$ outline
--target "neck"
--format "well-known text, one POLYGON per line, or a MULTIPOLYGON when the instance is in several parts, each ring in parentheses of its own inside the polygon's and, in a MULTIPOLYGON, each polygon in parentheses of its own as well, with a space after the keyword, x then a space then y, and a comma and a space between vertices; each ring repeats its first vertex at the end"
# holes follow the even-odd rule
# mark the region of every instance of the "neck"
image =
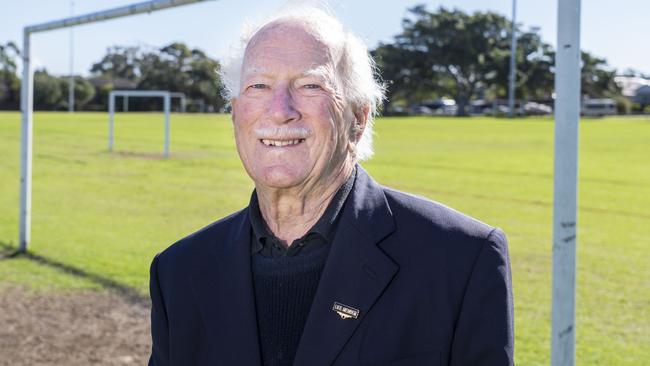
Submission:
POLYGON ((272 189, 255 185, 261 213, 266 223, 275 236, 290 245, 295 240, 303 236, 322 216, 338 190, 349 177, 354 167, 354 162, 347 162, 326 177, 317 181, 312 186, 306 185, 289 189, 272 189))

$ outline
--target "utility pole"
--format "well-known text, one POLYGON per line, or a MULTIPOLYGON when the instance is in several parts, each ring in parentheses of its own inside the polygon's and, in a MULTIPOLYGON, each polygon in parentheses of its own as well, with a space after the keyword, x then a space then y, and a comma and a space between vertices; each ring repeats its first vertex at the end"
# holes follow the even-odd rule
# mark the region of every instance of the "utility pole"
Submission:
POLYGON ((513 0, 512 7, 511 41, 510 67, 509 82, 509 97, 508 101, 509 111, 509 117, 514 119, 515 95, 516 69, 516 53, 517 49, 516 26, 516 0, 513 0))
MULTIPOLYGON (((69 61, 69 76, 70 74, 69 81, 68 110, 70 113, 74 112, 74 90, 75 86, 74 73, 74 27, 70 27, 69 61)), ((70 1, 70 17, 74 17, 74 1, 70 1)))

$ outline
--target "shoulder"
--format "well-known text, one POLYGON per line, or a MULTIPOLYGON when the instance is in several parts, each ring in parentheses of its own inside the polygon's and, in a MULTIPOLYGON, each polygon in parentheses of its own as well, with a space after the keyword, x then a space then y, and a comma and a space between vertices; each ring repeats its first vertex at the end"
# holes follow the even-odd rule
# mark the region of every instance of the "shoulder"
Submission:
POLYGON ((501 232, 494 227, 470 216, 438 202, 422 197, 389 188, 383 186, 383 189, 398 226, 407 226, 418 231, 428 231, 442 235, 450 239, 474 239, 481 240, 490 239, 494 236, 502 236, 501 232))
MULTIPOLYGON (((460 297, 472 273, 488 274, 499 273, 502 268, 509 268, 507 240, 502 230, 440 203, 421 197, 387 188, 383 188, 395 222, 396 229, 381 247, 400 265, 405 276, 409 273, 435 273, 434 277, 448 281, 450 291, 460 297)), ((493 279, 502 278, 495 275, 489 275, 493 279)))
POLYGON ((236 231, 240 228, 248 212, 247 207, 228 216, 214 222, 181 239, 177 241, 157 255, 156 257, 161 266, 173 265, 174 267, 183 265, 189 263, 193 263, 198 259, 215 250, 217 246, 223 244, 224 239, 231 238, 236 235, 236 231))

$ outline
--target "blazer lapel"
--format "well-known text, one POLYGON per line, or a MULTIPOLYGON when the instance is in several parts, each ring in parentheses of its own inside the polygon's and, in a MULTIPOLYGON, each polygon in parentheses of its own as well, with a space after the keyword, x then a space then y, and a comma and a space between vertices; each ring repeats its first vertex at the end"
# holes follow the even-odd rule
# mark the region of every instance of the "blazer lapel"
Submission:
POLYGON ((378 242, 392 232, 395 227, 394 220, 382 189, 367 174, 361 167, 357 165, 357 175, 353 189, 343 209, 336 233, 301 339, 294 362, 294 366, 320 366, 331 365, 368 312, 379 298, 398 270, 398 266, 377 246, 378 242))
POLYGON ((261 365, 253 287, 250 265, 250 226, 247 210, 241 210, 227 238, 214 238, 214 242, 209 244, 212 252, 203 258, 192 278, 192 286, 208 337, 215 341, 210 343, 211 358, 219 365, 261 365))

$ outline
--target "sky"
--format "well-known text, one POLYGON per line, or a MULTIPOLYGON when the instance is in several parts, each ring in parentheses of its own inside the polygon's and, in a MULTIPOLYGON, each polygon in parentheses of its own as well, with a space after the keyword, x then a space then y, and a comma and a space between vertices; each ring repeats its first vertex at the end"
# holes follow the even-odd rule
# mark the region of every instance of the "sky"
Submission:
MULTIPOLYGON (((261 19, 288 4, 287 0, 217 0, 75 27, 73 31, 74 47, 74 74, 88 75, 91 65, 101 59, 108 48, 114 45, 160 47, 175 41, 183 42, 193 48, 199 48, 218 60, 227 57, 230 48, 238 41, 242 25, 261 19)), ((650 8, 650 0, 582 0, 581 48, 606 59, 610 66, 622 71, 630 67, 650 75, 650 48, 647 41, 650 35, 650 29, 647 25, 650 8)), ((330 6, 346 26, 362 37, 372 49, 380 42, 390 42, 393 36, 400 32, 402 19, 407 15, 407 9, 418 4, 426 3, 430 11, 440 7, 455 8, 468 12, 491 10, 511 18, 513 0, 447 0, 443 1, 389 0, 329 0, 330 6)), ((107 9, 142 1, 138 0, 0 0, 0 43, 14 41, 22 48, 22 27, 107 9)), ((70 69, 70 29, 64 29, 32 35, 33 59, 37 68, 45 68, 52 74, 67 75, 70 69)), ((517 21, 526 30, 539 26, 543 39, 552 45, 556 44, 557 0, 517 0, 517 21)))

